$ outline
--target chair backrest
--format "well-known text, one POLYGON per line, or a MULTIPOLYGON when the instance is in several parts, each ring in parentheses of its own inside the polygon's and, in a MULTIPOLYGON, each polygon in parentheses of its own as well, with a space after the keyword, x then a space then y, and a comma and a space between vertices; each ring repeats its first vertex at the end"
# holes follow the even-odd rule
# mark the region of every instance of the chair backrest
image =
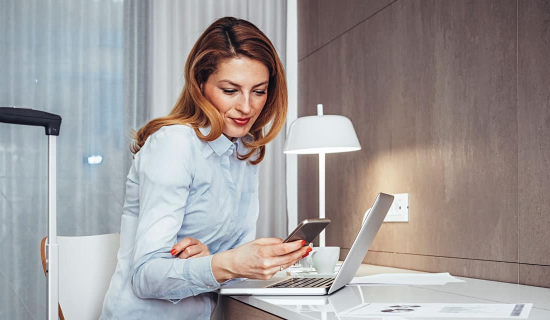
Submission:
MULTIPOLYGON (((117 254, 120 243, 119 234, 106 234, 101 235, 78 237, 58 237, 59 253, 59 302, 62 319, 72 320, 77 319, 92 319, 96 320, 100 317, 104 298, 117 265, 117 254)), ((45 271, 45 243, 47 238, 43 238, 41 246, 43 267, 45 271)))

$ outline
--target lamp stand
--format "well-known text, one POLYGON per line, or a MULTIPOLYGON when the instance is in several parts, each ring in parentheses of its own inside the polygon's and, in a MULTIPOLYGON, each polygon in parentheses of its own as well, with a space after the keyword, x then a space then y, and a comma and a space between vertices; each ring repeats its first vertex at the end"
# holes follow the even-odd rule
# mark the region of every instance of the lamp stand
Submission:
MULTIPOLYGON (((325 153, 319 153, 319 218, 325 218, 325 153)), ((319 247, 325 247, 325 232, 324 230, 320 233, 319 242, 319 247)))

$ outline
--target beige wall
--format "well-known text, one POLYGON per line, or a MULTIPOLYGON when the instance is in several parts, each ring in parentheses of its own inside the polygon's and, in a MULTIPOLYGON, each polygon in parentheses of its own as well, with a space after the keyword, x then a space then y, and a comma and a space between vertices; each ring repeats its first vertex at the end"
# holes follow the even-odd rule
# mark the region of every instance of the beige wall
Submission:
MULTIPOLYGON (((446 0, 376 0, 299 0, 299 116, 316 114, 316 103, 324 103, 325 114, 338 114, 350 117, 355 127, 363 149, 359 152, 326 155, 326 214, 333 221, 327 230, 327 244, 349 248, 359 228, 362 215, 372 203, 377 193, 409 193, 410 222, 383 224, 364 262, 429 271, 448 271, 456 275, 550 287, 550 4, 546 1, 487 0, 481 1, 446 0)), ((299 219, 316 216, 318 211, 318 157, 299 156, 299 219)))

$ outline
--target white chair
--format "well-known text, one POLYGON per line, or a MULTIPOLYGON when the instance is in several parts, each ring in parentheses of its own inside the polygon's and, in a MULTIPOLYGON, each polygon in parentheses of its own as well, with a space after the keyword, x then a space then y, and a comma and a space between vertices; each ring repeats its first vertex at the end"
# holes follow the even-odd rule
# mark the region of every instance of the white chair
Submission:
MULTIPOLYGON (((120 244, 120 234, 105 234, 103 235, 76 237, 58 237, 59 251, 59 312, 61 320, 67 319, 72 320, 76 319, 81 320, 91 319, 96 320, 100 317, 104 298, 108 288, 111 278, 115 271, 117 262, 117 254, 120 244)), ((45 245, 47 237, 42 239, 41 248, 42 265, 46 273, 45 245)))

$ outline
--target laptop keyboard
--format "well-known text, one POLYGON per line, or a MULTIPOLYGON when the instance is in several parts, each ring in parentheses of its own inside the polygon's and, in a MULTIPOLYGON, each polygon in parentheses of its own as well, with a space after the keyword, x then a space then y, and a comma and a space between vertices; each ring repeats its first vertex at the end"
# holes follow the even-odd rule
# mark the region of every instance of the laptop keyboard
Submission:
POLYGON ((323 288, 330 287, 335 279, 333 278, 291 278, 275 283, 266 288, 323 288))

